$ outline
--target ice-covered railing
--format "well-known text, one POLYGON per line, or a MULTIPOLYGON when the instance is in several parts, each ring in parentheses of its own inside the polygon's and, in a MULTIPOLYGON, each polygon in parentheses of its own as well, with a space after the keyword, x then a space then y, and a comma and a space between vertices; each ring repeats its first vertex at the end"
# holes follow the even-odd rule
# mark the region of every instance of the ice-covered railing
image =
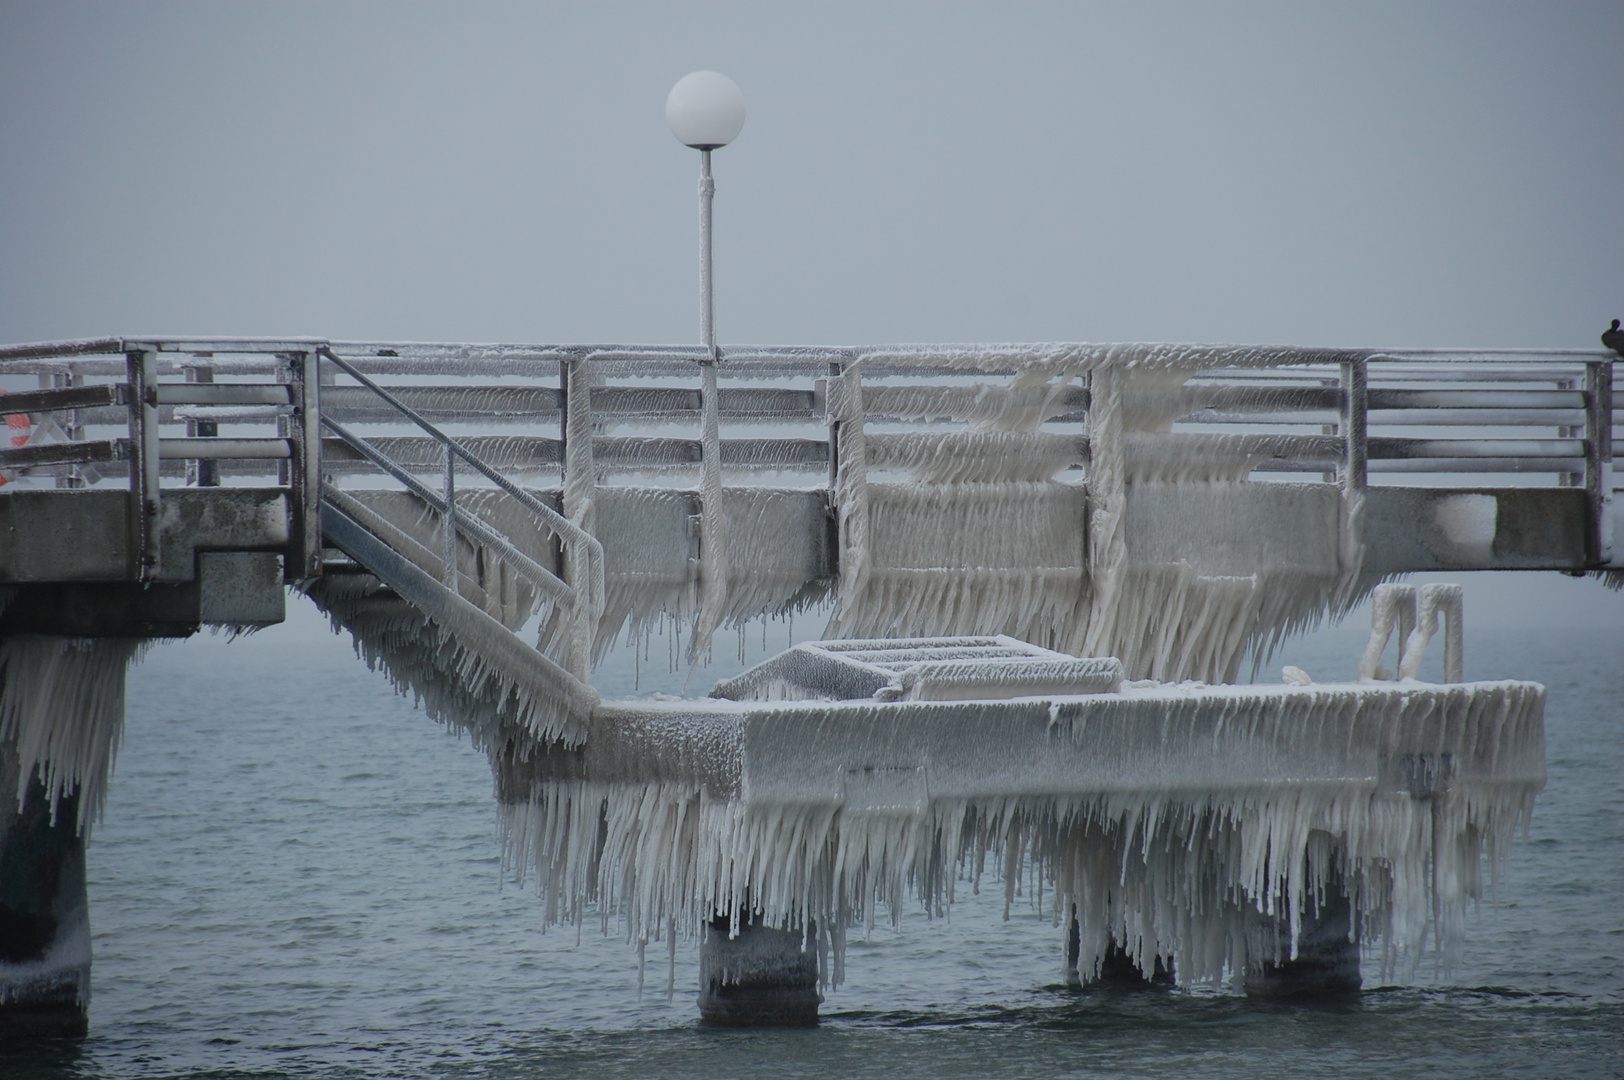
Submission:
POLYGON ((162 575, 163 482, 217 488, 225 475, 288 488, 291 529, 284 565, 289 581, 320 573, 319 487, 320 446, 317 339, 226 339, 108 338, 0 347, 0 384, 14 431, 26 430, 26 439, 0 451, 0 481, 23 487, 127 486, 131 495, 131 577, 150 581, 162 575), (37 389, 24 388, 18 376, 37 378, 37 389))
MULTIPOLYGON (((1179 374, 1172 384, 1142 381, 1129 390, 1127 404, 1157 412, 1172 434, 1233 434, 1229 450, 1253 459, 1256 471, 1318 473, 1358 468, 1359 434, 1350 418, 1365 415, 1364 457, 1366 473, 1496 473, 1566 479, 1572 486, 1598 486, 1612 448, 1612 355, 1604 352, 1520 350, 1331 350, 1285 346, 1039 345, 721 348, 718 366, 723 465, 739 476, 762 472, 826 473, 832 461, 828 379, 856 365, 865 373, 868 418, 928 426, 948 419, 986 419, 993 404, 972 379, 996 388, 1018 375, 1072 379, 1043 425, 1061 432, 1087 419, 1091 372, 1102 368, 1179 374), (918 389, 927 380, 940 383, 934 394, 918 389)), ((285 372, 289 356, 311 355, 324 346, 379 382, 432 423, 468 425, 468 450, 505 470, 561 476, 567 464, 568 370, 583 369, 589 391, 575 402, 591 414, 592 467, 600 474, 699 469, 703 350, 696 347, 325 342, 320 339, 108 339, 0 347, 0 374, 37 375, 49 390, 130 382, 127 354, 151 351, 157 378, 236 380, 285 372)), ((327 414, 342 422, 400 428, 400 414, 328 363, 323 364, 321 396, 327 414)), ((95 390, 78 396, 28 397, 15 403, 63 430, 124 424, 125 409, 95 390)), ((247 423, 264 418, 247 410, 285 402, 187 401, 164 389, 159 406, 162 424, 247 423)), ((425 472, 441 465, 441 446, 420 434, 396 434, 387 452, 425 472)), ((0 467, 53 478, 62 465, 35 440, 28 455, 7 454, 0 467)), ((376 474, 375 467, 336 439, 326 440, 332 474, 376 474)), ((184 461, 224 460, 226 473, 264 475, 268 468, 251 458, 165 457, 169 476, 185 473, 184 461)), ((908 465, 908 449, 876 436, 873 465, 908 465)), ((1089 440, 1077 437, 1070 464, 1087 466, 1089 440)))
MULTIPOLYGON (((348 447, 400 482, 441 518, 440 578, 449 591, 459 591, 459 535, 465 535, 481 554, 486 548, 515 569, 530 587, 569 615, 543 631, 543 641, 554 641, 554 651, 567 653, 570 673, 584 684, 590 677, 590 650, 604 606, 603 550, 601 544, 581 527, 505 477, 395 396, 324 346, 322 355, 441 445, 444 459, 442 492, 434 493, 388 456, 328 415, 320 421, 348 447), (459 461, 533 515, 533 527, 556 536, 567 548, 573 585, 528 556, 500 531, 478 515, 458 512, 456 491, 459 461)), ((345 510, 353 518, 365 519, 376 514, 330 485, 324 488, 324 496, 345 510)), ((392 528, 387 522, 379 521, 382 531, 392 528)))
MULTIPOLYGON (((192 404, 199 390, 160 386, 156 409, 132 414, 114 383, 135 386, 129 356, 150 357, 155 380, 281 378, 314 356, 321 415, 428 485, 443 478, 447 447, 340 367, 373 381, 496 472, 598 538, 688 513, 693 541, 659 540, 691 565, 658 581, 620 573, 596 645, 650 611, 678 611, 703 641, 712 629, 804 599, 812 583, 773 563, 787 528, 828 531, 830 555, 810 576, 839 582, 841 605, 832 632, 855 634, 1009 633, 1074 653, 1119 654, 1133 672, 1225 678, 1251 639, 1225 628, 1244 624, 1276 635, 1301 627, 1370 585, 1361 576, 1358 511, 1367 486, 1578 487, 1587 499, 1583 568, 1609 564, 1614 449, 1612 355, 1588 351, 1336 350, 1282 347, 1122 344, 722 348, 714 366, 699 347, 105 339, 0 349, 0 384, 26 397, 29 446, 0 451, 0 468, 20 484, 95 482, 95 462, 65 462, 63 454, 135 455, 157 426, 170 425, 136 471, 138 487, 229 478, 257 484, 309 473, 314 454, 297 470, 208 439, 247 434, 246 423, 303 423, 288 404, 192 404), (1262 583, 1251 569, 1189 572, 1175 558, 1143 572, 1127 570, 1128 489, 1197 484, 1221 502, 1224 485, 1271 478, 1304 481, 1342 503, 1341 550, 1331 577, 1262 583), (789 489, 824 498, 830 523, 767 513, 748 493, 775 497, 789 489), (52 389, 30 392, 9 374, 35 375, 52 389), (105 402, 62 397, 101 383, 105 402), (46 446, 67 437, 97 449, 46 446), (597 518, 616 496, 611 524, 597 518)), ((337 433, 319 442, 323 478, 354 496, 405 483, 337 433)), ((562 553, 536 560, 569 582, 562 553)), ((495 481, 468 475, 469 498, 495 481)), ((1159 504, 1192 514, 1183 498, 1159 504)), ((265 452, 299 452, 289 441, 265 452)))

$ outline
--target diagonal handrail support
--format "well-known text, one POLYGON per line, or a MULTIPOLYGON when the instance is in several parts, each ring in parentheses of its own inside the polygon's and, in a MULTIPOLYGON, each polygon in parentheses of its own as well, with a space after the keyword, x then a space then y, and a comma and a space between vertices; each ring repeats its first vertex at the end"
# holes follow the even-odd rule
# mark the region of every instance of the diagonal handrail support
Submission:
POLYGON ((455 589, 454 538, 458 529, 497 550, 545 594, 556 600, 567 600, 571 612, 570 671, 576 678, 587 681, 593 641, 605 606, 605 592, 602 545, 595 537, 496 471, 457 440, 448 435, 328 347, 322 346, 319 354, 361 384, 444 447, 446 464, 443 496, 438 496, 372 445, 325 415, 321 423, 363 456, 407 486, 442 517, 446 534, 445 575, 449 588, 455 589), (460 459, 534 514, 542 525, 568 547, 570 565, 586 567, 586 582, 565 582, 520 553, 506 537, 466 514, 458 514, 455 502, 455 461, 460 459))

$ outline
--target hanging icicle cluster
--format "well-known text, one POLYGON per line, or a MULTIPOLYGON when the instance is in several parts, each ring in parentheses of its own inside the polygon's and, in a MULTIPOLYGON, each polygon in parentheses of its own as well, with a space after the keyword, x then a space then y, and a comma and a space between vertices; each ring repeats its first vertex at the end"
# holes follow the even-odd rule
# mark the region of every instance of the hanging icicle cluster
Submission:
POLYGON ((68 638, 49 636, 14 635, 0 638, 0 743, 14 744, 20 766, 16 799, 20 808, 33 780, 40 781, 51 804, 53 823, 62 798, 78 795, 76 827, 82 832, 100 816, 124 724, 125 678, 128 667, 150 642, 133 638, 68 638))
POLYGON ((1155 957, 1171 958, 1182 983, 1216 982, 1260 960, 1287 959, 1308 897, 1323 899, 1333 885, 1352 899, 1356 935, 1381 957, 1384 976, 1414 974, 1432 933, 1438 959, 1447 966, 1458 952, 1465 904, 1482 893, 1481 861, 1498 868, 1543 782, 1542 687, 1527 683, 1478 683, 1454 686, 1154 687, 1051 701, 1027 698, 1011 721, 974 723, 977 706, 963 703, 933 712, 865 702, 820 703, 786 713, 737 704, 614 707, 598 720, 578 769, 591 776, 627 775, 627 782, 564 778, 556 761, 539 768, 507 762, 501 770, 502 836, 509 867, 521 879, 534 872, 551 922, 621 919, 633 941, 697 932, 717 911, 736 916, 746 904, 773 926, 815 929, 831 960, 823 978, 839 983, 845 928, 895 916, 913 899, 936 915, 951 905, 956 885, 996 871, 1011 901, 1018 889, 1059 921, 1076 913, 1087 971, 1116 941, 1148 971, 1155 957), (1064 757, 1070 745, 1099 766, 1070 784, 1077 794, 1042 793, 1048 778, 1011 778, 1003 795, 954 795, 954 786, 999 787, 996 777, 950 773, 948 764, 846 770, 847 786, 823 789, 829 746, 849 747, 835 765, 915 759, 927 725, 951 726, 953 752, 962 762, 1003 762, 1023 722, 1047 729, 1045 757, 1064 757), (852 746, 844 732, 874 732, 867 744, 852 746))

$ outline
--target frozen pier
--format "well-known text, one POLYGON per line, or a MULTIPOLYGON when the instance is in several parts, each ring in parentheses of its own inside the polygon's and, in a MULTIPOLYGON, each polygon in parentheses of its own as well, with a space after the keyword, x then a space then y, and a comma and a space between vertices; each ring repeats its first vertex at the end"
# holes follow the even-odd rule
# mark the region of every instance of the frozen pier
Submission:
POLYGON ((353 636, 363 656, 490 752, 513 870, 539 877, 549 919, 576 920, 589 904, 614 909, 636 941, 701 934, 707 1018, 815 1021, 817 985, 837 983, 844 932, 911 901, 945 908, 959 874, 1027 875, 1070 931, 1076 980, 1130 968, 1184 983, 1227 978, 1258 995, 1358 985, 1356 937, 1402 974, 1429 933, 1444 951, 1457 947, 1455 912, 1543 783, 1540 687, 1460 680, 1459 614, 1444 594, 1383 593, 1376 636, 1401 642, 1390 671, 1376 642, 1357 685, 1235 686, 1244 658, 1357 602, 1386 577, 1415 571, 1521 569, 1624 574, 1615 488, 1613 354, 1117 345, 682 348, 116 338, 0 348, 0 403, 13 437, 0 459, 0 866, 0 922, 0 1029, 82 1031, 90 981, 82 857, 122 721, 123 671, 142 640, 279 622, 292 584, 353 636), (788 653, 696 702, 601 702, 591 667, 615 641, 667 625, 699 656, 717 630, 826 603, 829 641, 788 653), (1449 684, 1417 684, 1415 663, 1442 619, 1449 684))

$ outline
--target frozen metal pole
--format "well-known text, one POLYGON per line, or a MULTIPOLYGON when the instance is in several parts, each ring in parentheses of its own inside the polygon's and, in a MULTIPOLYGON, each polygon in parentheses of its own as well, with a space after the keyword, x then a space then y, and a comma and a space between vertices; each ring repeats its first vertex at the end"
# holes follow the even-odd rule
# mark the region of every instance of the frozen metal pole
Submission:
POLYGON ((717 359, 714 314, 712 239, 712 211, 715 186, 711 171, 711 150, 705 148, 701 153, 701 172, 699 184, 700 236, 701 338, 712 363, 717 359))
POLYGON ((711 152, 734 141, 742 128, 746 114, 742 94, 732 79, 713 71, 698 71, 687 75, 674 86, 667 99, 666 114, 672 132, 681 143, 701 152, 700 217, 701 336, 709 364, 716 361, 712 275, 712 207, 714 187, 711 171, 711 152))
POLYGON ((701 475, 700 612, 690 640, 690 653, 695 659, 703 652, 721 620, 725 606, 727 583, 717 371, 718 354, 714 320, 712 257, 712 218, 714 183, 711 172, 711 152, 730 143, 740 132, 746 115, 742 94, 730 78, 712 71, 696 71, 684 77, 673 88, 667 100, 666 113, 671 130, 681 143, 701 152, 700 199, 700 259, 702 364, 701 419, 701 475))

